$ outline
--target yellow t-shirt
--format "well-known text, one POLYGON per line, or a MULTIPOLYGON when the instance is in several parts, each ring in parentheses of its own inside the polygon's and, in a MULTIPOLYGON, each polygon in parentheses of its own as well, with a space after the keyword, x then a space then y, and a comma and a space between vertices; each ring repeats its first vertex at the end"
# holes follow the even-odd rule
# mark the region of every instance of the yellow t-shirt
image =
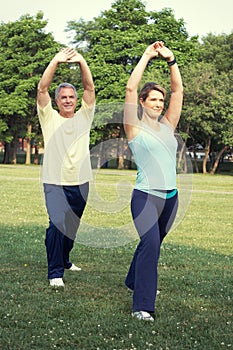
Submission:
POLYGON ((89 108, 83 99, 82 101, 82 105, 72 118, 63 118, 56 110, 52 108, 51 100, 45 108, 41 109, 39 105, 37 107, 39 119, 44 139, 44 144, 45 148, 43 160, 43 164, 42 179, 43 183, 59 185, 79 185, 89 181, 92 179, 92 171, 91 167, 89 146, 91 125, 94 117, 94 107, 89 108))

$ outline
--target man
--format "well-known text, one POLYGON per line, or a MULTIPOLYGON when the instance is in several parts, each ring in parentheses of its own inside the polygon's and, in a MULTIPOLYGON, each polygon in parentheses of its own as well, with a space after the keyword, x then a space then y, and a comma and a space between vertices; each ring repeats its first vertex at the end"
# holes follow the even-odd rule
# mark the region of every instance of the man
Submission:
POLYGON ((70 262, 69 255, 73 247, 74 241, 86 203, 89 189, 89 182, 92 178, 89 148, 89 134, 94 115, 95 99, 95 91, 92 76, 89 68, 84 58, 72 48, 62 48, 54 57, 46 68, 38 85, 37 102, 38 115, 41 126, 44 139, 45 150, 44 154, 42 179, 44 187, 45 198, 47 210, 49 217, 49 226, 46 231, 46 237, 45 241, 48 264, 48 277, 50 285, 56 287, 64 287, 63 275, 66 268, 72 271, 77 271, 82 270, 70 262), (77 63, 80 67, 82 83, 84 90, 81 107, 76 113, 75 111, 77 104, 77 93, 75 87, 68 83, 63 83, 58 86, 55 92, 55 101, 58 108, 58 113, 52 106, 51 99, 48 91, 57 68, 60 63, 77 63))

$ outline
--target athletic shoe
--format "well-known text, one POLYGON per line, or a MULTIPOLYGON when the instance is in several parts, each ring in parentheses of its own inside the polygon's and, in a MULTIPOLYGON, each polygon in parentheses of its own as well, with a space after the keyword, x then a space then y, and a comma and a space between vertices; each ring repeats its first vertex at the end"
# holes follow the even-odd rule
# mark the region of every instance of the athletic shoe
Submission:
POLYGON ((50 284, 50 286, 55 287, 63 287, 65 286, 62 278, 54 278, 49 280, 50 284))
POLYGON ((154 322, 154 319, 148 312, 144 311, 135 311, 137 312, 133 312, 132 315, 132 316, 138 318, 136 319, 142 320, 154 322))
POLYGON ((72 264, 70 268, 67 270, 72 271, 79 271, 82 269, 74 264, 72 264))

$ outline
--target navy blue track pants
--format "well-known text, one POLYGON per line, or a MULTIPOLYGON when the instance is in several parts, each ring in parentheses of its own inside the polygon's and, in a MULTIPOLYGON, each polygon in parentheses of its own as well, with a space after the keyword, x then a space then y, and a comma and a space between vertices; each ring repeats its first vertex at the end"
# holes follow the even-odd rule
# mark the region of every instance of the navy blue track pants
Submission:
POLYGON ((163 240, 173 224, 177 212, 178 204, 178 193, 170 199, 164 199, 138 190, 134 190, 132 195, 131 206, 131 210, 135 226, 140 238, 140 242, 137 247, 125 281, 126 286, 134 291, 133 296, 133 311, 141 311, 154 312, 157 289, 158 277, 158 264, 160 253, 160 248, 163 240))
POLYGON ((73 247, 77 231, 80 224, 80 220, 86 205, 89 189, 89 183, 75 186, 63 186, 47 184, 44 184, 44 189, 46 206, 49 217, 49 226, 46 231, 46 236, 45 241, 48 265, 48 279, 63 277, 64 269, 69 269, 72 264, 69 260, 69 255, 73 247))

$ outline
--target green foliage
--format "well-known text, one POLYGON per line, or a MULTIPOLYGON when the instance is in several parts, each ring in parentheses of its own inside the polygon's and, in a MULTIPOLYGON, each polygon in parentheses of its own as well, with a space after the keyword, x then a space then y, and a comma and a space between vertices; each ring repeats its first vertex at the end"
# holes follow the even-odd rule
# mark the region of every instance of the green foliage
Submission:
POLYGON ((201 143, 205 148, 207 141, 211 143, 211 152, 218 152, 225 146, 233 147, 233 98, 232 79, 233 75, 232 66, 232 35, 226 35, 214 36, 211 34, 203 39, 203 43, 200 47, 199 59, 199 63, 192 63, 182 69, 182 73, 185 90, 183 111, 180 126, 181 130, 188 130, 191 143, 201 143))
MULTIPOLYGON (((112 5, 111 9, 102 13, 99 17, 85 23, 82 19, 78 22, 72 21, 68 23, 68 30, 72 30, 76 32, 74 39, 77 48, 82 49, 88 59, 95 82, 97 94, 97 101, 105 102, 110 101, 124 101, 125 93, 125 86, 130 74, 147 46, 158 39, 162 40, 173 49, 175 54, 179 57, 181 64, 186 61, 190 61, 195 55, 195 41, 188 39, 188 35, 185 29, 183 20, 176 20, 172 9, 164 9, 159 12, 147 12, 144 5, 141 1, 133 0, 117 0, 112 5)), ((158 59, 155 66, 162 66, 158 59)))
POLYGON ((2 135, 2 139, 9 142, 9 135, 14 135, 25 136, 27 126, 29 122, 32 123, 36 114, 36 106, 35 101, 36 97, 37 85, 39 77, 42 72, 42 67, 49 62, 49 59, 56 46, 51 34, 44 34, 43 29, 48 22, 42 20, 43 14, 40 12, 34 17, 27 15, 22 16, 18 21, 6 23, 2 23, 0 27, 0 118, 8 127, 7 134, 2 135))
MULTIPOLYGON (((29 124, 33 126, 33 133, 29 136, 34 138, 34 143, 41 141, 41 131, 36 114, 36 102, 37 86, 43 72, 55 53, 60 49, 61 45, 56 42, 51 33, 45 33, 45 27, 48 21, 43 21, 43 12, 39 12, 35 17, 25 14, 20 19, 14 22, 4 23, 0 25, 0 119, 7 128, 0 133, 1 141, 10 142, 16 134, 19 137, 28 137, 27 128, 29 124)), ((58 68, 51 90, 51 94, 54 90, 56 84, 61 80, 70 80, 78 75, 74 71, 67 66, 62 66, 58 68)))
MULTIPOLYGON (((119 105, 122 111, 125 95, 125 86, 130 75, 146 47, 156 40, 163 40, 167 46, 172 49, 177 59, 182 75, 185 89, 184 104, 179 129, 188 144, 201 143, 204 147, 207 139, 211 140, 212 150, 216 152, 226 145, 233 147, 233 93, 232 89, 233 33, 229 35, 222 34, 217 36, 210 34, 203 38, 202 44, 198 42, 198 37, 189 37, 183 18, 176 20, 173 10, 169 8, 165 8, 160 11, 147 11, 144 3, 140 0, 115 0, 109 10, 103 12, 97 17, 90 21, 81 20, 68 22, 66 32, 75 32, 73 43, 86 59, 93 75, 96 89, 98 109, 95 119, 95 124, 91 134, 92 145, 103 139, 118 137, 122 134, 122 121, 117 125, 113 110, 113 104, 119 105)), ((43 18, 43 13, 39 11, 36 16, 24 15, 16 22, 0 23, 0 141, 10 142, 14 137, 26 135, 28 123, 32 125, 32 130, 36 143, 41 142, 41 132, 36 113, 36 95, 37 85, 45 68, 62 45, 56 42, 51 33, 45 33, 45 27, 48 23, 43 18)), ((168 98, 170 93, 169 71, 164 60, 156 59, 149 64, 142 80, 142 84, 146 81, 156 81, 165 87, 168 91, 168 98)), ((50 91, 52 98, 56 85, 63 81, 68 81, 78 87, 79 103, 82 95, 82 89, 79 69, 73 65, 59 65, 55 75, 50 91)))
POLYGON ((2 120, 0 118, 0 141, 3 137, 3 134, 8 128, 7 124, 2 120))
MULTIPOLYGON (((102 12, 100 16, 91 21, 85 22, 82 18, 78 21, 69 21, 67 30, 76 32, 73 42, 79 50, 83 52, 89 64, 94 79, 98 104, 105 105, 112 111, 111 103, 122 103, 122 110, 125 97, 125 89, 127 81, 131 73, 145 49, 148 45, 157 40, 163 40, 166 44, 172 48, 181 65, 187 62, 197 59, 197 51, 196 49, 197 41, 194 37, 189 40, 188 34, 185 28, 183 19, 176 20, 171 9, 166 8, 159 12, 147 12, 145 6, 141 1, 135 0, 116 0, 112 5, 111 9, 106 11, 102 12)), ((107 118, 108 126, 106 126, 106 113, 102 114, 98 113, 95 118, 98 120, 98 128, 95 128, 91 135, 92 142, 105 138, 108 131, 108 138, 111 138, 113 134, 117 136, 117 130, 114 118, 114 113, 112 113, 112 118, 107 118)), ((152 80, 153 72, 156 69, 156 75, 155 80, 158 81, 157 76, 159 74, 160 80, 164 79, 160 72, 169 74, 166 63, 162 60, 157 59, 149 66, 144 79, 152 80)), ((119 119, 118 135, 122 134, 122 119, 119 119)))
POLYGON ((212 34, 208 34, 207 36, 203 38, 203 43, 201 51, 200 60, 208 62, 212 62, 217 68, 219 73, 225 72, 227 73, 233 70, 233 33, 229 35, 225 34, 218 35, 216 36, 212 34))

